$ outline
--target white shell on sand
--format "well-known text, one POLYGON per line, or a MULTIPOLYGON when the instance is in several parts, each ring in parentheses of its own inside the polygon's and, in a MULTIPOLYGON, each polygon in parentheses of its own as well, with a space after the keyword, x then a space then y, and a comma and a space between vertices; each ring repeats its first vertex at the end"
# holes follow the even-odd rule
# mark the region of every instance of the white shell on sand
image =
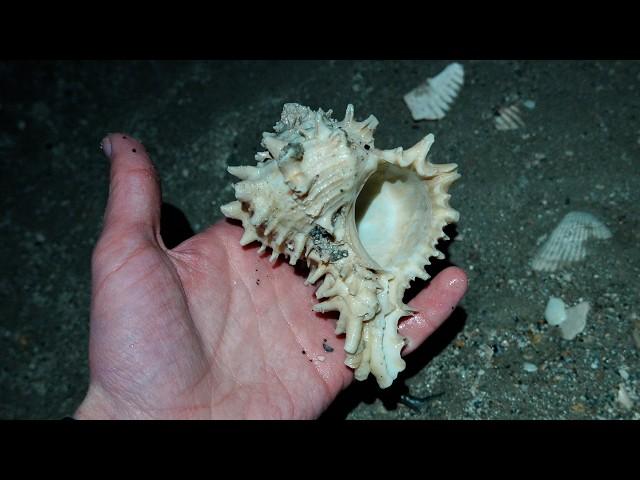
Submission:
POLYGON ((584 301, 566 310, 566 320, 559 325, 562 337, 566 340, 572 340, 585 329, 587 316, 590 309, 590 305, 588 301, 584 301))
POLYGON ((443 118, 454 100, 457 96, 464 82, 464 69, 462 65, 458 63, 452 63, 445 68, 441 73, 434 77, 430 78, 408 93, 404 96, 404 100, 410 110, 414 120, 438 120, 443 118))
POLYGON ((625 409, 630 410, 633 408, 634 404, 633 400, 630 397, 624 385, 625 384, 620 383, 616 398, 616 401, 622 405, 625 409))
POLYGON ((499 108, 494 118, 494 124, 496 129, 501 130, 512 130, 524 127, 525 124, 521 116, 522 112, 517 104, 513 104, 506 107, 499 108))
POLYGON ((552 296, 548 301, 544 316, 546 320, 550 325, 559 326, 562 338, 566 340, 572 340, 585 329, 587 316, 590 309, 590 305, 588 301, 583 301, 573 307, 567 308, 563 300, 557 297, 552 296))
POLYGON ((538 251, 531 263, 532 269, 540 271, 554 271, 567 264, 583 260, 586 254, 585 242, 590 238, 607 239, 612 236, 610 230, 592 214, 585 212, 569 212, 553 231, 547 240, 538 251))
POLYGON ((567 318, 566 309, 565 303, 559 298, 555 297, 550 297, 544 315, 547 322, 551 325, 557 326, 564 322, 567 318))
POLYGON ((632 337, 636 346, 636 348, 640 350, 640 321, 636 320, 634 327, 632 331, 632 337))
POLYGON ((373 134, 378 122, 373 115, 361 122, 355 121, 353 106, 349 105, 342 122, 331 118, 331 112, 315 111, 298 104, 286 104, 273 133, 264 133, 262 143, 266 150, 256 155, 257 165, 228 167, 228 171, 240 179, 234 186, 236 200, 222 207, 225 216, 243 221, 242 246, 258 240, 261 244, 260 253, 270 247, 272 262, 282 253, 293 266, 299 260, 305 260, 310 270, 307 283, 313 284, 322 279, 315 297, 325 300, 313 307, 316 312, 339 311, 336 334, 345 333, 346 365, 354 369, 356 379, 363 380, 372 372, 381 388, 387 388, 405 367, 400 353, 406 341, 398 333, 398 321, 413 311, 401 300, 412 279, 429 277, 424 268, 430 257, 445 258, 435 247, 439 239, 446 238, 442 227, 458 220, 459 213, 449 206, 448 188, 459 176, 456 164, 431 164, 426 156, 435 138, 430 133, 410 149, 379 150, 375 148, 373 134))

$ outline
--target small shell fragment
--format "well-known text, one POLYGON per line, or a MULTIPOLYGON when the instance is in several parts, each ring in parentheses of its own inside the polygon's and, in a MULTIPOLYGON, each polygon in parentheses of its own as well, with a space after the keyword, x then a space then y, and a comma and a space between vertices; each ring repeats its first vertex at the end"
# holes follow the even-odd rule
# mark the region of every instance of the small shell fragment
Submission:
POLYGON ((553 231, 548 239, 537 252, 531 263, 533 269, 539 271, 554 271, 566 264, 582 260, 586 257, 585 241, 592 237, 598 239, 609 239, 612 235, 610 230, 598 219, 592 214, 585 212, 569 212, 553 231))
POLYGON ((636 321, 632 332, 632 336, 635 344, 638 349, 640 350, 640 321, 636 321))
POLYGON ((577 305, 566 310, 567 319, 559 325, 561 332, 562 338, 566 340, 572 340, 585 329, 587 315, 590 309, 590 304, 586 300, 577 305))
POLYGON ((497 130, 505 131, 508 130, 513 130, 526 126, 521 116, 521 110, 517 104, 513 104, 506 107, 502 107, 498 109, 494 118, 494 125, 497 130))
POLYGON ((624 385, 620 383, 616 398, 617 402, 621 404, 625 409, 630 410, 633 408, 634 401, 630 397, 624 385))
POLYGON ((404 100, 412 114, 413 120, 438 120, 443 118, 458 94, 464 82, 464 69, 462 65, 458 63, 452 63, 445 68, 441 73, 434 77, 428 79, 405 95, 404 100))
POLYGON ((590 309, 590 303, 587 301, 583 301, 572 307, 568 308, 562 299, 555 297, 550 297, 545 312, 545 319, 550 325, 559 326, 562 338, 566 340, 572 340, 585 329, 587 315, 590 309))
POLYGON ((629 380, 629 374, 625 367, 620 367, 618 370, 618 372, 622 379, 625 381, 629 380))
POLYGON ((559 325, 564 322, 567 318, 566 309, 565 303, 559 298, 555 297, 550 297, 544 315, 547 322, 551 325, 555 326, 559 325))

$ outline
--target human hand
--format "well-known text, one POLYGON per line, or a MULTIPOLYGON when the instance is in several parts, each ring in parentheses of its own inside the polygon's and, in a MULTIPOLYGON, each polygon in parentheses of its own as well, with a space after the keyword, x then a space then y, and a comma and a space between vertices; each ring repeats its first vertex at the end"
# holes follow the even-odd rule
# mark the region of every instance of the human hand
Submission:
MULTIPOLYGON (((270 265, 267 256, 256 255, 256 247, 240 247, 242 227, 223 220, 172 249, 166 248, 160 235, 161 192, 156 172, 141 143, 123 134, 110 134, 102 144, 111 161, 110 189, 103 231, 93 253, 90 349, 90 387, 75 415, 75 419, 106 418, 317 418, 353 379, 353 371, 344 365, 343 339, 334 335, 334 321, 313 313, 315 286, 304 285, 304 278, 282 260, 270 265), (323 347, 324 338, 335 350, 327 353, 323 347)), ((410 304, 419 312, 400 322, 400 333, 408 339, 403 356, 414 350, 448 317, 467 289, 467 277, 460 268, 450 267, 440 272, 410 304)))

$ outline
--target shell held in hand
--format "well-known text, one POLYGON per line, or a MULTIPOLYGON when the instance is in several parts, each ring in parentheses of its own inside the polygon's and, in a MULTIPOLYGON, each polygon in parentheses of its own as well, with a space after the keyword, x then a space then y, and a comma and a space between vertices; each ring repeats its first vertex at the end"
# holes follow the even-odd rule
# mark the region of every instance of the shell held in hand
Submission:
POLYGON ((282 253, 292 265, 303 258, 311 270, 306 282, 311 284, 324 279, 315 294, 322 302, 314 306, 316 312, 339 311, 336 334, 345 333, 346 365, 354 369, 357 380, 364 380, 372 372, 381 388, 387 388, 406 366, 400 355, 405 339, 398 334, 398 321, 413 310, 401 301, 410 281, 416 278, 429 279, 424 267, 431 257, 444 258, 435 246, 440 238, 446 238, 442 227, 458 220, 459 214, 449 206, 448 188, 459 176, 456 164, 432 164, 425 158, 435 138, 430 134, 410 149, 379 150, 375 148, 373 134, 378 122, 374 115, 361 122, 354 121, 354 108, 350 104, 342 121, 331 119, 331 111, 316 110, 294 103, 284 105, 280 121, 274 127, 274 133, 263 133, 262 145, 267 149, 256 155, 257 166, 229 166, 228 171, 240 179, 234 186, 236 200, 221 207, 224 215, 241 221, 245 229, 240 244, 246 245, 254 241, 261 242, 260 252, 272 248, 271 262, 282 253))

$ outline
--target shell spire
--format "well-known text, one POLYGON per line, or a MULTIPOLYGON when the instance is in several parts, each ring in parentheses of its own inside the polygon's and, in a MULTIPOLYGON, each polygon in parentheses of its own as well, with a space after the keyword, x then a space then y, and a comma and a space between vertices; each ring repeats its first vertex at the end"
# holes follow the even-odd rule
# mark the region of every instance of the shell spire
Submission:
POLYGON ((387 388, 406 366, 400 355, 405 342, 398 332, 398 321, 413 311, 401 301, 411 279, 429 277, 424 268, 431 257, 442 258, 443 254, 435 248, 439 239, 446 237, 442 230, 445 225, 458 219, 458 212, 449 205, 448 187, 459 177, 455 164, 433 164, 426 158, 435 139, 430 133, 411 148, 375 149, 373 136, 379 121, 372 115, 362 121, 355 121, 353 105, 348 104, 343 121, 332 120, 331 111, 315 110, 295 103, 284 104, 281 117, 271 132, 263 133, 262 144, 267 151, 256 153, 257 166, 229 166, 228 171, 240 180, 234 187, 236 200, 221 207, 224 215, 241 221, 245 231, 240 242, 243 246, 257 240, 260 244, 259 253, 271 249, 269 260, 273 262, 282 254, 293 264, 304 260, 310 269, 306 283, 319 285, 315 293, 319 301, 313 308, 318 312, 337 311, 336 335, 345 333, 345 364, 354 369, 355 378, 362 380, 373 374, 381 388, 387 388))

